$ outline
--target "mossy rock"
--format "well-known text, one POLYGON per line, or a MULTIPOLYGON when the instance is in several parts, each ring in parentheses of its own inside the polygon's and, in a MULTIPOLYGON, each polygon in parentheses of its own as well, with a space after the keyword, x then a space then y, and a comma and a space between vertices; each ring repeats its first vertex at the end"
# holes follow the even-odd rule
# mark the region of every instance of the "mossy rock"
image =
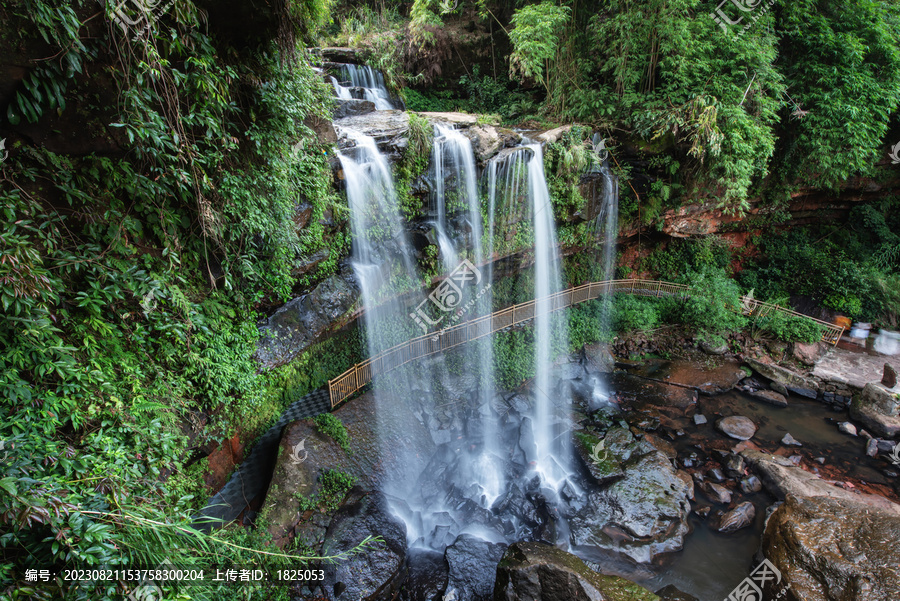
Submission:
POLYGON ((632 582, 617 576, 606 576, 593 571, 577 557, 558 548, 537 542, 519 542, 509 547, 498 565, 494 593, 494 601, 555 601, 565 599, 576 601, 660 601, 659 597, 650 591, 632 582))

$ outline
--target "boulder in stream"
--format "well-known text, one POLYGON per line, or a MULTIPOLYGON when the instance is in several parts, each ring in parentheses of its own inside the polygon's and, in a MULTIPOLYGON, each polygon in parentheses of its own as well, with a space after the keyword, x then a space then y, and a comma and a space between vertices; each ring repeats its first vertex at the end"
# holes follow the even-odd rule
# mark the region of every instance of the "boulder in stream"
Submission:
POLYGON ((802 391, 812 391, 813 397, 818 386, 816 381, 811 378, 804 376, 786 368, 775 364, 767 363, 751 358, 747 358, 745 362, 755 371, 766 378, 780 383, 790 390, 795 392, 802 391))
POLYGON ((850 415, 879 436, 887 438, 892 438, 900 434, 900 395, 892 392, 879 383, 871 382, 866 384, 862 392, 854 397, 850 407, 850 415))
POLYGON ((742 416, 732 416, 719 419, 716 423, 716 427, 723 433, 732 438, 739 440, 748 440, 753 437, 757 429, 753 421, 746 417, 742 416))
POLYGON ((784 395, 774 390, 757 390, 747 393, 752 397, 763 402, 779 407, 788 407, 788 401, 784 395))
POLYGON ((734 508, 724 513, 718 520, 717 531, 724 533, 731 533, 741 529, 752 525, 756 515, 756 509, 752 502, 746 501, 739 504, 734 508))
POLYGON ((553 546, 532 542, 521 542, 510 545, 497 568, 493 600, 501 601, 659 601, 659 597, 643 587, 618 576, 606 576, 593 571, 577 557, 553 546))
POLYGON ((601 555, 610 551, 621 553, 638 562, 648 563, 659 554, 677 551, 682 548, 685 535, 689 532, 688 520, 691 508, 689 499, 693 492, 690 480, 676 471, 668 457, 645 441, 636 442, 628 430, 613 427, 607 434, 605 447, 621 466, 625 473, 624 477, 588 495, 588 502, 569 516, 570 543, 584 552, 585 556, 601 555))
MULTIPOLYGON (((878 601, 900 599, 900 565, 897 554, 897 544, 900 539, 900 505, 893 512, 862 504, 851 498, 807 497, 788 496, 785 502, 774 511, 767 521, 762 540, 762 553, 781 572, 783 580, 775 591, 788 585, 794 598, 810 601, 878 601)), ((775 590, 765 592, 771 596, 775 590)))
POLYGON ((849 500, 860 506, 872 506, 900 516, 900 506, 880 496, 849 491, 835 486, 816 475, 806 471, 787 458, 769 454, 754 450, 745 450, 741 453, 752 467, 758 472, 765 488, 775 497, 782 500, 791 495, 799 497, 824 497, 849 500))

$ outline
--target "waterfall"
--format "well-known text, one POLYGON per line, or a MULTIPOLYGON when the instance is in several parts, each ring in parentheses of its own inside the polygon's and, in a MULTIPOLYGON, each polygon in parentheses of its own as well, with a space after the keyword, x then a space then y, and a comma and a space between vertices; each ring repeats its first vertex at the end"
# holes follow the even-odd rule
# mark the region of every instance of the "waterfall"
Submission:
MULTIPOLYGON (((598 213, 592 225, 593 234, 601 243, 598 259, 598 263, 602 268, 601 280, 614 280, 616 242, 618 234, 618 179, 611 171, 609 163, 609 154, 605 147, 605 142, 599 134, 594 134, 592 141, 596 162, 590 167, 589 172, 598 174, 602 180, 602 187, 598 213)), ((600 299, 601 307, 601 334, 604 340, 610 339, 612 331, 611 321, 613 294, 606 294, 600 299)), ((609 402, 610 392, 606 383, 599 381, 594 384, 593 405, 597 406, 609 402)))
MULTIPOLYGON (((338 128, 355 146, 337 152, 342 167, 351 219, 352 243, 351 264, 359 284, 364 308, 363 324, 369 357, 373 357, 408 338, 412 332, 407 305, 400 300, 401 294, 421 282, 414 263, 414 253, 400 213, 390 165, 378 149, 373 138, 347 128, 338 128)), ((380 489, 395 500, 407 497, 420 473, 425 469, 427 458, 418 456, 409 442, 426 434, 416 416, 422 402, 430 402, 433 398, 429 389, 433 372, 428 362, 392 370, 389 376, 379 379, 378 364, 372 365, 379 452, 380 489)), ((410 543, 422 536, 422 519, 410 515, 409 508, 401 502, 390 501, 393 511, 406 522, 410 543)))
POLYGON ((490 221, 488 247, 494 246, 494 232, 518 232, 530 224, 534 238, 534 293, 535 303, 533 407, 530 415, 531 437, 523 433, 521 445, 531 464, 546 486, 558 490, 571 472, 570 416, 569 399, 557 394, 552 372, 554 348, 566 348, 568 344, 566 315, 562 312, 550 312, 554 308, 548 296, 561 290, 562 285, 553 211, 544 172, 541 145, 527 144, 501 153, 490 162, 487 169, 487 181, 490 221), (528 215, 515 214, 514 208, 523 204, 528 206, 528 215))
POLYGON ((528 164, 528 196, 531 202, 534 236, 535 282, 534 358, 535 364, 533 428, 535 450, 534 454, 535 468, 545 483, 558 490, 570 472, 571 434, 569 399, 558 399, 551 376, 553 356, 552 348, 555 342, 567 351, 568 337, 566 315, 562 312, 552 312, 556 303, 548 297, 562 290, 559 253, 555 230, 555 222, 549 192, 544 173, 542 147, 538 144, 529 144, 532 154, 528 164))
MULTIPOLYGON (((472 303, 462 320, 469 320, 492 312, 492 267, 489 261, 485 263, 483 242, 484 230, 474 153, 471 141, 458 131, 447 125, 435 124, 432 158, 434 180, 433 211, 435 218, 434 225, 443 268, 449 275, 460 263, 460 259, 467 254, 475 266, 480 267, 481 279, 480 289, 466 290, 468 302, 472 303), (466 222, 464 227, 452 227, 450 216, 461 214, 466 222)), ((493 340, 489 337, 469 344, 463 351, 466 363, 476 376, 477 403, 480 420, 481 451, 463 466, 469 479, 480 485, 482 504, 488 508, 503 490, 504 476, 500 464, 501 450, 499 446, 497 416, 491 406, 494 395, 493 340)), ((488 227, 488 235, 492 235, 492 229, 488 227)))
POLYGON ((369 66, 364 66, 352 64, 341 64, 341 72, 342 82, 333 81, 337 96, 343 99, 353 98, 352 91, 355 89, 360 91, 363 98, 374 103, 376 110, 389 110, 398 108, 388 92, 382 73, 369 66))

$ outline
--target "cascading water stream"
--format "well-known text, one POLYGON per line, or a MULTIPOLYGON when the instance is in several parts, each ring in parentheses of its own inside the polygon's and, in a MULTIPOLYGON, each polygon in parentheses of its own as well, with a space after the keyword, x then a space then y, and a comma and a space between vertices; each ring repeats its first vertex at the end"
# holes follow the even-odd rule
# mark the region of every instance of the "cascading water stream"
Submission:
POLYGON ((342 82, 333 81, 338 98, 345 99, 350 99, 354 88, 362 91, 362 97, 373 102, 376 110, 389 110, 397 108, 388 91, 382 73, 369 66, 364 66, 352 64, 341 64, 341 72, 342 82), (343 83, 350 83, 349 87, 343 83))
MULTIPOLYGON (((434 171, 434 201, 435 227, 443 266, 448 274, 455 270, 461 258, 467 254, 475 266, 481 266, 481 289, 470 293, 468 301, 472 303, 463 319, 469 319, 490 313, 492 309, 492 268, 489 261, 485 264, 483 239, 484 231, 474 154, 471 141, 458 131, 446 125, 435 124, 432 160, 434 171), (462 233, 451 239, 451 225, 448 216, 448 205, 451 197, 455 201, 450 211, 455 213, 455 207, 466 207, 468 238, 462 233)), ((497 431, 497 417, 491 405, 494 395, 493 340, 489 337, 471 344, 464 351, 466 362, 477 376, 478 406, 481 417, 481 437, 483 441, 480 454, 464 466, 470 477, 481 486, 483 498, 480 503, 488 508, 502 492, 505 478, 499 465, 501 453, 497 431)))
POLYGON ((549 297, 562 290, 562 285, 553 211, 544 172, 542 148, 539 144, 528 144, 532 154, 528 164, 528 196, 531 201, 534 236, 535 274, 535 318, 534 322, 535 364, 533 427, 535 447, 535 468, 545 483, 558 490, 571 471, 570 466, 571 447, 569 436, 571 430, 569 400, 556 397, 551 376, 553 361, 552 346, 555 341, 563 348, 568 348, 567 324, 563 312, 553 312, 555 301, 549 297))
MULTIPOLYGON (((589 173, 599 174, 602 181, 602 186, 598 212, 592 226, 594 237, 601 242, 598 261, 602 268, 601 280, 614 280, 615 252, 618 230, 618 178, 612 173, 609 163, 609 154, 605 147, 604 139, 598 134, 594 134, 592 141, 596 162, 589 168, 589 173)), ((613 294, 604 294, 601 298, 600 327, 601 335, 605 340, 611 337, 611 321, 613 294)), ((610 401, 610 391, 606 382, 598 381, 594 389, 593 404, 595 408, 610 401)))
MULTIPOLYGON (((408 308, 400 299, 405 287, 418 284, 420 279, 413 260, 414 253, 400 214, 390 165, 372 138, 350 129, 342 128, 340 133, 353 143, 353 147, 337 152, 343 172, 351 218, 353 241, 351 264, 360 286, 364 312, 364 326, 369 356, 373 357, 406 339, 408 308)), ((376 403, 379 452, 382 459, 381 490, 395 498, 404 498, 424 468, 426 459, 413 453, 403 439, 422 429, 414 417, 420 401, 431 397, 428 390, 432 375, 427 363, 415 369, 393 369, 388 377, 379 378, 378 363, 371 366, 373 373, 373 391, 376 403)), ((422 535, 407 508, 392 508, 406 521, 411 542, 422 535)))

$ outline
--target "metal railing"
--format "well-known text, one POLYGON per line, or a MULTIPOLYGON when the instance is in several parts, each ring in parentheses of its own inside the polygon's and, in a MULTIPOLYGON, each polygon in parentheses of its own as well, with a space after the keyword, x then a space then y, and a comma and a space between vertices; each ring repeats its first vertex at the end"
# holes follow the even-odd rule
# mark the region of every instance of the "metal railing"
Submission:
MULTIPOLYGON (((520 323, 534 319, 537 305, 535 299, 432 333, 422 335, 390 348, 375 356, 355 365, 328 383, 329 392, 332 408, 370 382, 375 377, 420 358, 438 353, 476 339, 482 338, 520 323)), ((655 297, 670 296, 689 296, 691 288, 687 285, 651 280, 628 279, 593 282, 565 290, 549 296, 549 312, 554 312, 607 294, 623 292, 634 295, 655 297)), ((741 313, 748 316, 764 317, 774 310, 793 316, 811 320, 823 327, 822 341, 836 345, 845 328, 776 305, 759 301, 749 297, 742 297, 741 313)))

